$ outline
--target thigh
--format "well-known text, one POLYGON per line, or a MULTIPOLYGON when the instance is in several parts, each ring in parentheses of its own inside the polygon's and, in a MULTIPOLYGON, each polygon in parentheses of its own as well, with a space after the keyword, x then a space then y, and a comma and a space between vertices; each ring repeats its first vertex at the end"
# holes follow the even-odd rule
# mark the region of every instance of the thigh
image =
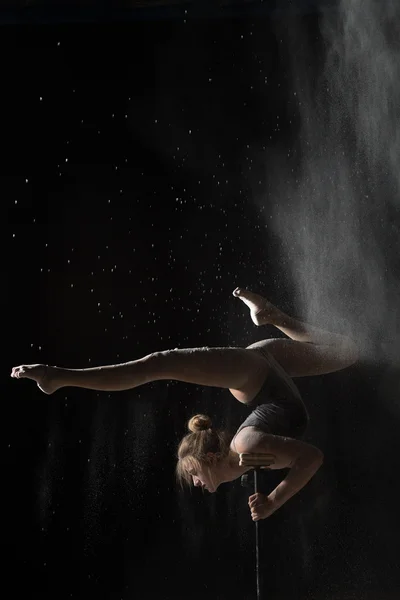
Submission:
POLYGON ((218 387, 237 390, 247 390, 257 386, 260 379, 265 379, 265 370, 269 368, 264 358, 256 352, 242 348, 230 347, 206 347, 200 348, 177 349, 158 352, 151 356, 151 364, 152 380, 171 379, 199 385, 218 387))
POLYGON ((337 371, 354 364, 354 352, 350 349, 342 348, 332 345, 321 345, 310 343, 294 341, 290 339, 277 338, 273 339, 263 340, 248 347, 253 349, 266 350, 277 361, 290 377, 297 377, 321 375, 337 371))

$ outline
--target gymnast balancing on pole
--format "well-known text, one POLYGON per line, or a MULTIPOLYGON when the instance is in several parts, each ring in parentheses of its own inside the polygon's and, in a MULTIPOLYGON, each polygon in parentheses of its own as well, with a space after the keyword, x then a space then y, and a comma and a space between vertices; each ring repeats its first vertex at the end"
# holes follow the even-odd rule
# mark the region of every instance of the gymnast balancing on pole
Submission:
POLYGON ((254 325, 272 324, 289 338, 265 339, 245 348, 233 347, 211 347, 167 350, 155 352, 131 362, 83 369, 69 369, 39 364, 17 366, 12 369, 11 377, 33 379, 44 393, 51 394, 61 388, 69 386, 109 392, 127 390, 156 380, 175 380, 200 385, 226 388, 240 402, 248 406, 251 411, 234 436, 213 427, 210 418, 204 415, 197 415, 191 418, 188 425, 190 431, 181 441, 178 448, 176 473, 178 481, 215 492, 220 484, 238 479, 250 468, 239 464, 239 454, 269 454, 275 457, 271 469, 289 469, 287 476, 268 496, 258 493, 249 497, 249 505, 253 521, 267 518, 307 484, 322 464, 324 455, 318 448, 302 441, 310 418, 292 378, 325 374, 340 370, 352 365, 358 360, 358 350, 354 341, 345 336, 321 330, 290 317, 259 295, 237 287, 232 294, 247 304, 254 325))

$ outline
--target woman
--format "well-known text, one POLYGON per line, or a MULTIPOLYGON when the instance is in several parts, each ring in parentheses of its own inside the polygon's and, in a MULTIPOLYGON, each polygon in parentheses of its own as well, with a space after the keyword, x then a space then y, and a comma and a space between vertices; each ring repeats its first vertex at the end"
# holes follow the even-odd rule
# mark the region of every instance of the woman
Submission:
POLYGON ((252 411, 233 437, 222 431, 213 429, 210 418, 198 414, 189 421, 190 433, 183 438, 178 449, 177 477, 181 483, 188 482, 214 493, 222 482, 233 481, 250 469, 239 465, 239 454, 244 453, 266 453, 274 456, 273 469, 291 469, 286 477, 268 497, 258 493, 248 499, 253 521, 268 517, 307 484, 323 462, 323 453, 315 447, 302 441, 308 422, 308 414, 297 388, 291 378, 331 373, 356 363, 358 356, 357 348, 352 339, 315 328, 288 316, 260 296, 249 291, 236 288, 232 293, 247 305, 255 325, 273 324, 290 339, 267 339, 243 348, 234 347, 178 349, 157 352, 127 363, 83 369, 69 369, 36 364, 13 367, 11 377, 33 379, 44 393, 50 394, 62 387, 70 386, 102 391, 123 391, 156 380, 174 380, 201 385, 227 388, 237 400, 247 405, 252 411))

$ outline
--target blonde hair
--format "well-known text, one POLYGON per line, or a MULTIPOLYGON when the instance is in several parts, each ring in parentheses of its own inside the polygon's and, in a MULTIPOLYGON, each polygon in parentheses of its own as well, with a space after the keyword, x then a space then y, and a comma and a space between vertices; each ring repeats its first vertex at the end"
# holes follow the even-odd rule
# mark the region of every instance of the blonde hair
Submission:
POLYGON ((209 460, 208 453, 212 453, 217 455, 217 459, 221 460, 229 455, 230 448, 230 444, 232 437, 228 432, 212 428, 212 422, 209 416, 198 414, 189 419, 188 428, 190 432, 183 437, 178 447, 177 456, 178 460, 176 468, 176 475, 177 481, 183 489, 185 485, 190 485, 192 480, 188 469, 195 470, 202 465, 210 465, 209 460))

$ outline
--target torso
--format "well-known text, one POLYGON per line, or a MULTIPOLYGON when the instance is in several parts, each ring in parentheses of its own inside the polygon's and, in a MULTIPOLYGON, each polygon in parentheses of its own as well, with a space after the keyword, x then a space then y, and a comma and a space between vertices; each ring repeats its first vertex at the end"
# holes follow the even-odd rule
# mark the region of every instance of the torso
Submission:
MULTIPOLYGON (((267 367, 261 389, 258 384, 258 392, 255 398, 243 402, 249 405, 249 409, 265 406, 273 407, 272 411, 267 410, 261 411, 252 418, 247 418, 233 438, 229 448, 238 455, 242 453, 259 453, 262 447, 261 453, 273 454, 272 447, 275 436, 295 438, 300 434, 296 427, 299 420, 299 428, 302 428, 303 410, 305 417, 307 414, 300 393, 291 379, 283 369, 264 348, 262 355, 267 367), (290 414, 289 421, 286 420, 286 414, 290 414), (267 450, 271 445, 271 452, 267 450)), ((275 470, 289 468, 290 464, 286 457, 275 456, 275 463, 267 468, 275 470)), ((261 348, 253 351, 261 354, 261 348)))

